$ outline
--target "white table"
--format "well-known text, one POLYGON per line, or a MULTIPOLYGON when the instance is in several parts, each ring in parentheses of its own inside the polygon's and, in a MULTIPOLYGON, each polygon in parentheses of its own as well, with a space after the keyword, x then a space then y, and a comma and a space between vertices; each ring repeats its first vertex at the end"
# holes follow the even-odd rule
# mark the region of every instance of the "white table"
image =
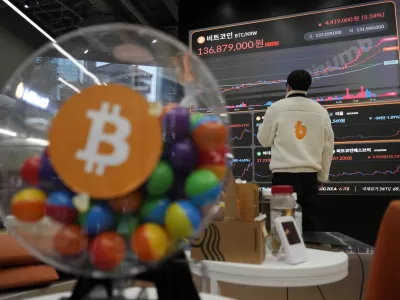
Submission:
MULTIPOLYGON (((207 269, 210 282, 210 292, 215 295, 219 295, 218 281, 236 284, 265 287, 301 287, 322 285, 338 281, 344 278, 348 275, 348 257, 345 253, 339 252, 331 252, 311 249, 307 249, 308 262, 296 265, 290 265, 283 261, 279 261, 272 257, 268 257, 263 264, 258 265, 238 263, 233 263, 213 261, 203 261, 207 269)), ((191 265, 192 272, 196 275, 202 276, 202 271, 199 265, 191 265)))
MULTIPOLYGON (((69 293, 57 293, 59 294, 55 294, 38 297, 26 299, 27 300, 58 300, 62 297, 67 297, 71 294, 69 293)), ((126 289, 124 294, 127 299, 134 299, 139 296, 140 293, 142 289, 140 288, 128 288, 130 289, 126 289)), ((201 299, 202 300, 235 300, 233 299, 232 299, 220 296, 201 293, 200 295, 201 299)), ((147 295, 149 298, 149 300, 156 300, 157 298, 157 293, 155 288, 147 288, 146 291, 147 291, 147 295)))

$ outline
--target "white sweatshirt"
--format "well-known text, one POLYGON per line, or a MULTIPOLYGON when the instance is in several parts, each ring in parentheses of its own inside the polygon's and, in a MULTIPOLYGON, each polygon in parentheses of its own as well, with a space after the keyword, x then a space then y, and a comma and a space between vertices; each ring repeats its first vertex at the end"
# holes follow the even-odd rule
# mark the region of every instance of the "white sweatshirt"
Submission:
POLYGON ((334 147, 334 134, 331 126, 331 122, 327 110, 318 103, 310 99, 306 98, 306 93, 302 91, 290 91, 287 96, 297 93, 304 94, 304 97, 292 97, 283 99, 275 103, 266 111, 263 122, 259 128, 257 137, 261 145, 265 147, 271 147, 271 159, 270 168, 272 172, 306 173, 313 172, 317 172, 319 182, 327 182, 329 178, 329 171, 332 159, 334 147))

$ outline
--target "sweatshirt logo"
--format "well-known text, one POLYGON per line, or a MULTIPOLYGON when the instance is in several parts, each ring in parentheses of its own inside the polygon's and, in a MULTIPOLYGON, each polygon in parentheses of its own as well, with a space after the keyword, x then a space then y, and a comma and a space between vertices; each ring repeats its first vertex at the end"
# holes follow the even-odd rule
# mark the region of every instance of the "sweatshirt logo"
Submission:
POLYGON ((302 140, 306 135, 307 130, 306 126, 303 126, 301 121, 297 121, 295 128, 296 137, 298 140, 302 140))

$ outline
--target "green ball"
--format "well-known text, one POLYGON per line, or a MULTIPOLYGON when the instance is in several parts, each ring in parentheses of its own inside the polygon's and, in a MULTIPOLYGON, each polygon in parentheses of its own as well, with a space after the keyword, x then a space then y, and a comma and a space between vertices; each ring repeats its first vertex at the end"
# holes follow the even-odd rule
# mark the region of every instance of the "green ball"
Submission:
POLYGON ((147 183, 146 188, 149 195, 154 196, 161 196, 167 193, 171 187, 173 183, 174 179, 174 173, 172 167, 165 161, 161 160, 156 168, 151 175, 147 183))
POLYGON ((160 225, 164 225, 165 218, 165 214, 170 204, 170 200, 168 198, 158 197, 156 198, 150 198, 146 200, 145 200, 141 206, 139 214, 140 218, 140 220, 144 223, 148 222, 149 223, 155 223, 160 225))
POLYGON ((192 131, 196 126, 199 121, 203 116, 203 114, 199 113, 195 112, 197 113, 193 113, 190 118, 191 126, 192 131))
POLYGON ((201 169, 196 171, 192 172, 186 180, 185 185, 185 192, 188 197, 194 197, 208 192, 209 191, 214 189, 220 185, 220 182, 217 176, 213 172, 206 169, 201 169))
POLYGON ((138 218, 133 216, 129 214, 121 214, 119 218, 117 226, 117 233, 121 235, 129 236, 133 234, 138 226, 139 224, 138 218))
POLYGON ((152 197, 154 198, 150 198, 146 199, 143 201, 139 211, 139 216, 142 222, 143 221, 145 220, 147 215, 149 215, 154 208, 155 207, 156 207, 160 199, 159 197, 152 197))

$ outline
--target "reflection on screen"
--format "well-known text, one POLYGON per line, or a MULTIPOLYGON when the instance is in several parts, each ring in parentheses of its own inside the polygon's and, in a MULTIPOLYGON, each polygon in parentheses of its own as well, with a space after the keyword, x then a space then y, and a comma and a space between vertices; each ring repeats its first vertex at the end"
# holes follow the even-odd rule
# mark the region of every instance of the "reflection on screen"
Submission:
POLYGON ((282 226, 285 234, 290 245, 293 245, 301 243, 301 241, 297 231, 293 222, 291 221, 287 222, 282 222, 282 226))

